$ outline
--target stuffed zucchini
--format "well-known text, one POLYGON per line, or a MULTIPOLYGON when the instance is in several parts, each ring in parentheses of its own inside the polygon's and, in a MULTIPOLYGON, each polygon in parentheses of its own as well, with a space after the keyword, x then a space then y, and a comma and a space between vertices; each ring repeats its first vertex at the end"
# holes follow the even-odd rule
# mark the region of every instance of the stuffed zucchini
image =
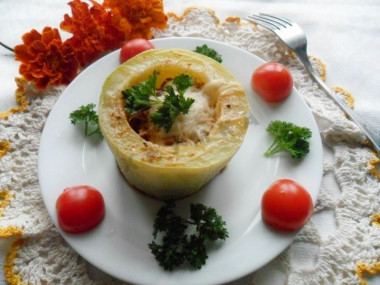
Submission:
POLYGON ((123 63, 107 78, 103 86, 99 104, 99 124, 104 137, 116 159, 121 172, 130 185, 150 195, 160 199, 175 199, 187 196, 199 190, 224 168, 242 144, 248 126, 249 116, 249 105, 244 88, 229 71, 215 60, 191 51, 180 49, 154 49, 145 52, 123 63), (168 93, 178 96, 182 95, 181 102, 187 101, 187 112, 177 113, 174 119, 168 124, 164 115, 175 113, 170 107, 166 113, 162 111, 168 93), (145 89, 140 84, 153 84, 155 95, 148 100, 153 102, 151 106, 139 104, 142 98, 134 93, 145 89), (191 79, 192 85, 181 94, 180 85, 175 85, 175 78, 181 75, 191 79), (133 107, 143 105, 141 109, 133 107))

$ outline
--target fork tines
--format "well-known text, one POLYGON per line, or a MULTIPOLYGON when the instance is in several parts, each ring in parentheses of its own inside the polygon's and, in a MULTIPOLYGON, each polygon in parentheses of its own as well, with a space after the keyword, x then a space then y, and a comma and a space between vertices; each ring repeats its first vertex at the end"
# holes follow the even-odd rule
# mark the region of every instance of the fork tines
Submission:
POLYGON ((258 15, 251 15, 247 17, 247 21, 252 21, 265 27, 271 30, 285 28, 292 25, 291 21, 287 20, 288 19, 281 18, 267 14, 261 13, 258 15))

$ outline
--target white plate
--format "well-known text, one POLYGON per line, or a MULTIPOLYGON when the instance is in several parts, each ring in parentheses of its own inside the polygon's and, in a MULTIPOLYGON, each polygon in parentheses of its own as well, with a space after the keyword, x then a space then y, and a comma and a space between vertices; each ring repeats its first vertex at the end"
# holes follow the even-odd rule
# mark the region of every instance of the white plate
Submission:
POLYGON ((262 194, 269 185, 277 179, 284 178, 293 179, 307 188, 315 202, 319 190, 322 176, 322 147, 317 126, 308 107, 295 89, 287 100, 279 104, 270 105, 265 103, 251 90, 250 83, 251 73, 264 61, 259 58, 243 50, 219 42, 196 38, 166 38, 153 40, 156 48, 171 48, 176 47, 194 50, 196 46, 206 44, 215 49, 222 55, 223 63, 244 85, 251 105, 251 109, 258 124, 251 122, 243 145, 226 168, 198 193, 177 203, 177 207, 183 214, 187 213, 190 202, 199 202, 215 208, 226 221, 230 236, 227 241, 211 249, 206 265, 200 270, 191 270, 183 268, 168 273, 158 266, 147 245, 152 241, 152 226, 155 215, 162 203, 139 193, 129 187, 120 174, 113 157, 105 141, 100 142, 96 140, 84 138, 82 131, 70 123, 69 114, 80 106, 90 103, 97 104, 104 80, 119 64, 119 51, 114 52, 97 61, 81 73, 65 90, 53 108, 48 118, 42 135, 39 156, 39 178, 42 194, 47 210, 53 221, 57 225, 55 202, 65 187, 83 184, 94 186, 102 192, 106 205, 106 216, 102 223, 93 231, 79 235, 72 235, 61 232, 62 236, 81 256, 100 269, 122 280, 140 284, 179 284, 213 284, 231 281, 258 269, 283 251, 297 234, 285 234, 270 230, 261 220, 260 209, 260 202, 262 194), (286 155, 277 155, 271 158, 264 158, 263 154, 273 139, 264 131, 269 122, 276 119, 289 121, 310 128, 313 133, 311 140, 311 152, 301 162, 294 162, 286 155))

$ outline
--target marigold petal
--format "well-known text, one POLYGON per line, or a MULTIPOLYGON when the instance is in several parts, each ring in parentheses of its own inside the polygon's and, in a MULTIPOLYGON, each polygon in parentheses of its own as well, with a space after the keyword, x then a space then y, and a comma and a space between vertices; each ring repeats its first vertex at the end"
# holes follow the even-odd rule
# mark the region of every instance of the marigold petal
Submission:
POLYGON ((60 27, 61 29, 70 33, 72 33, 73 22, 71 18, 68 14, 65 14, 64 16, 64 20, 60 23, 60 27))
POLYGON ((60 24, 61 29, 73 35, 63 43, 58 28, 45 27, 41 33, 33 29, 22 36, 23 44, 15 47, 15 59, 21 61, 19 70, 26 80, 33 81, 38 89, 45 89, 48 85, 67 84, 77 75, 79 65, 83 67, 97 59, 105 53, 121 46, 126 40, 137 37, 152 38, 152 28, 164 28, 167 24, 167 16, 163 12, 163 0, 105 0, 102 5, 94 0, 89 0, 90 4, 77 0, 73 0, 67 4, 71 7, 71 15, 65 14, 63 20, 60 24))
POLYGON ((47 77, 42 77, 42 78, 35 81, 35 85, 37 89, 42 90, 46 89, 46 88, 50 82, 49 78, 47 77))
POLYGON ((29 54, 28 50, 28 46, 24 44, 22 44, 14 47, 15 58, 18 62, 19 61, 23 62, 31 60, 34 58, 29 54))
POLYGON ((34 29, 32 29, 29 33, 25 33, 22 37, 22 39, 25 45, 29 45, 33 42, 37 40, 41 40, 42 36, 39 32, 34 29))
POLYGON ((43 29, 41 41, 46 44, 47 44, 55 40, 57 40, 60 42, 61 42, 61 38, 58 29, 55 28, 53 29, 49 27, 46 27, 43 29))
MULTIPOLYGON (((152 38, 151 28, 165 28, 167 24, 167 17, 164 12, 163 8, 163 4, 162 0, 153 0, 149 1, 139 0, 105 0, 103 4, 106 7, 111 9, 114 15, 120 14, 122 17, 127 19, 130 24, 132 28, 129 34, 129 38, 143 37, 148 38, 152 38)), ((119 21, 121 29, 123 27, 122 23, 119 21)))
POLYGON ((107 10, 104 6, 94 1, 90 1, 92 4, 91 8, 87 3, 84 3, 79 0, 74 0, 68 3, 70 4, 72 17, 66 14, 63 21, 61 22, 60 27, 64 30, 72 33, 72 37, 66 41, 75 49, 80 65, 84 66, 94 61, 106 52, 113 50, 121 45, 125 41, 124 32, 114 20, 111 11, 107 10))
POLYGON ((43 54, 47 51, 47 47, 46 46, 42 41, 38 40, 36 40, 29 45, 28 52, 31 56, 37 57, 39 55, 43 54))
POLYGON ((28 33, 23 36, 25 44, 17 46, 15 49, 16 59, 22 62, 19 69, 20 74, 27 80, 35 83, 36 88, 40 89, 44 89, 49 85, 68 84, 76 75, 78 71, 78 62, 75 50, 67 43, 62 43, 61 37, 59 33, 58 29, 48 27, 44 27, 42 34, 35 31, 28 33))
POLYGON ((32 68, 28 68, 29 73, 32 77, 36 79, 40 79, 46 77, 46 75, 43 71, 43 68, 44 66, 40 67, 38 68, 40 69, 32 68))

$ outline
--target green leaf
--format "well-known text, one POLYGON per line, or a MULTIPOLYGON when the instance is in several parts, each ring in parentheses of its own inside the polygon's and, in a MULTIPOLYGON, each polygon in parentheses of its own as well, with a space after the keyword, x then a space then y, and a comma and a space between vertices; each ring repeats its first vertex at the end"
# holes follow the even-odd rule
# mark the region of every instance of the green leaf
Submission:
POLYGON ((199 204, 191 204, 190 209, 190 218, 186 220, 175 214, 174 210, 175 206, 174 201, 167 201, 160 209, 157 213, 153 226, 153 237, 157 240, 159 233, 162 233, 162 242, 158 243, 154 240, 148 244, 148 246, 158 263, 166 270, 171 271, 176 267, 186 262, 194 268, 199 269, 205 264, 208 257, 207 252, 206 243, 215 241, 218 239, 227 239, 228 233, 225 224, 221 217, 217 214, 215 209, 199 204), (192 227, 194 233, 190 235, 188 226, 192 227))
POLYGON ((210 48, 205 44, 201 46, 197 46, 195 50, 194 51, 198 53, 202 54, 211 58, 215 60, 220 63, 222 63, 222 59, 221 55, 217 53, 217 51, 211 48, 210 48))
POLYGON ((306 156, 310 151, 309 146, 310 148, 308 139, 311 138, 312 134, 311 130, 306 127, 301 127, 289 122, 286 122, 277 120, 270 122, 266 130, 274 137, 274 141, 264 154, 264 156, 269 157, 279 152, 288 152, 292 159, 300 159, 306 156))
POLYGON ((153 241, 153 242, 148 245, 150 249, 152 254, 154 255, 160 266, 164 268, 165 270, 170 271, 174 269, 175 267, 180 265, 184 262, 185 258, 182 251, 182 244, 179 240, 177 243, 173 243, 173 241, 164 241, 163 244, 158 244, 153 241))
POLYGON ((122 91, 122 94, 125 100, 125 110, 132 115, 136 114, 142 111, 150 109, 153 104, 161 104, 157 111, 150 116, 151 121, 159 127, 163 129, 167 132, 169 132, 173 124, 176 117, 181 114, 187 114, 191 105, 195 100, 191 98, 184 98, 184 94, 188 88, 194 84, 194 80, 189 75, 183 74, 176 76, 173 80, 173 85, 166 85, 165 94, 165 98, 163 102, 158 99, 156 87, 157 82, 158 72, 155 70, 151 76, 146 80, 137 85, 131 87, 122 91))
POLYGON ((213 241, 220 239, 225 240, 228 236, 228 232, 226 228, 226 224, 222 217, 218 215, 215 209, 210 207, 207 207, 201 204, 191 204, 191 218, 196 226, 197 231, 198 231, 200 236, 202 236, 204 240, 213 241))
POLYGON ((181 114, 187 114, 191 106, 195 100, 192 98, 185 98, 183 95, 188 87, 192 86, 193 82, 193 79, 187 75, 182 74, 173 78, 173 84, 180 90, 177 96, 175 90, 172 85, 166 85, 166 94, 162 106, 159 107, 157 111, 150 116, 152 122, 167 132, 169 132, 174 122, 175 118, 181 114))
POLYGON ((76 110, 70 113, 69 117, 73 125, 78 125, 83 124, 85 128, 85 134, 86 136, 90 136, 95 134, 99 136, 101 138, 103 137, 101 131, 99 127, 98 118, 97 112, 93 109, 97 106, 94 104, 86 104, 88 105, 83 105, 81 106, 76 110))
POLYGON ((202 266, 205 265, 207 258, 208 260, 207 250, 205 244, 205 242, 203 238, 194 234, 190 236, 190 238, 189 242, 185 244, 184 251, 184 255, 186 259, 190 265, 197 269, 201 269, 202 266))
POLYGON ((154 104, 158 103, 159 101, 156 96, 156 85, 158 74, 159 73, 155 70, 152 75, 151 74, 147 80, 142 82, 138 85, 136 85, 122 91, 122 94, 124 98, 126 103, 125 107, 126 111, 133 115, 139 112, 150 108, 154 104))
POLYGON ((194 81, 193 78, 186 74, 180 74, 173 79, 173 83, 176 87, 177 91, 181 97, 182 96, 188 88, 194 85, 194 81))

